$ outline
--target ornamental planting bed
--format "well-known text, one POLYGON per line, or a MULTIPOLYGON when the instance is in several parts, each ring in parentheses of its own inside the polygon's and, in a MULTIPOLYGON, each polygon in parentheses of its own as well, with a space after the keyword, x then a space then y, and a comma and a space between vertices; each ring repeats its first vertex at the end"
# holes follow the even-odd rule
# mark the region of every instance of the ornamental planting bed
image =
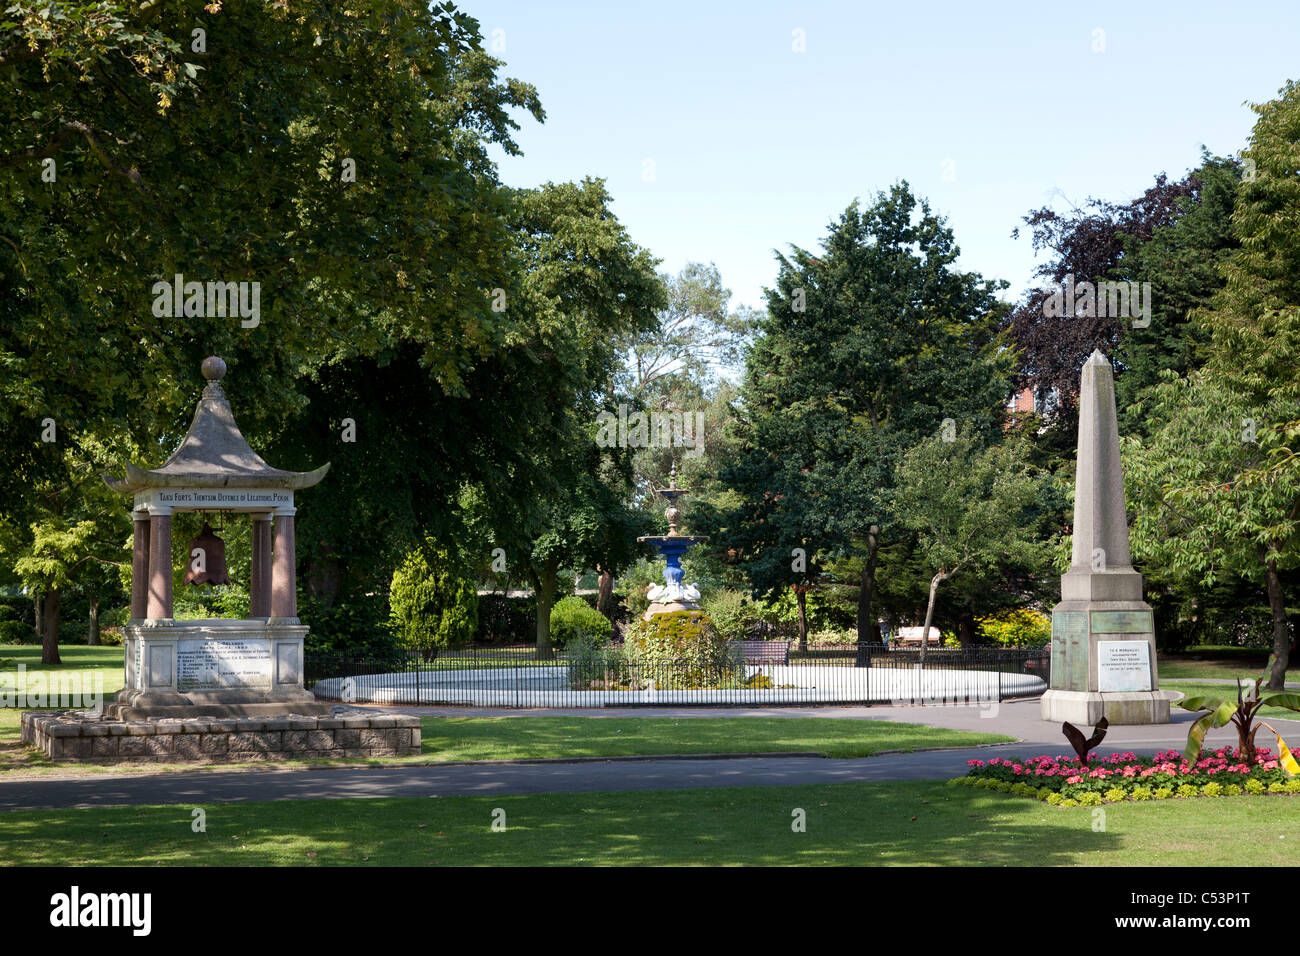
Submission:
POLYGON ((1211 753, 1204 753, 1190 765, 1178 750, 1160 751, 1153 757, 1140 757, 1129 751, 1093 758, 1085 765, 1077 757, 1041 756, 1027 759, 995 757, 987 761, 969 760, 970 772, 952 783, 1043 800, 1052 805, 1066 807, 1119 802, 1184 798, 1250 795, 1300 795, 1300 777, 1292 777, 1267 748, 1257 748, 1253 762, 1237 756, 1234 747, 1226 746, 1211 753))

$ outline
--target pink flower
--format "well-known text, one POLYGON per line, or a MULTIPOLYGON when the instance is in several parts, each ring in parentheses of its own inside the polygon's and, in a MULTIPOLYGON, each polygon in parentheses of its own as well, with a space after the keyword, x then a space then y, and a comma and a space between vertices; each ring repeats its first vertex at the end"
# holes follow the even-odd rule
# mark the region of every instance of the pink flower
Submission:
POLYGON ((1081 782, 1082 778, 1080 775, 1074 775, 1067 778, 1067 784, 1077 784, 1081 782))

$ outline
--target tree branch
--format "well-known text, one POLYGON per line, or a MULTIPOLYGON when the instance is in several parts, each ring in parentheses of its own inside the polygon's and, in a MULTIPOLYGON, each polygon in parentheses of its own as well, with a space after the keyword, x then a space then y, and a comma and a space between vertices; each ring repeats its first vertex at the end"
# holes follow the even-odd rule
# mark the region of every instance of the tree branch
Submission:
POLYGON ((14 166, 24 161, 39 160, 51 157, 67 139, 75 133, 81 134, 86 140, 91 152, 106 170, 123 176, 133 183, 142 194, 149 195, 148 190, 144 187, 142 177, 136 169, 118 165, 100 143, 93 128, 80 121, 74 120, 63 123, 59 130, 44 147, 33 147, 0 157, 0 167, 14 166))

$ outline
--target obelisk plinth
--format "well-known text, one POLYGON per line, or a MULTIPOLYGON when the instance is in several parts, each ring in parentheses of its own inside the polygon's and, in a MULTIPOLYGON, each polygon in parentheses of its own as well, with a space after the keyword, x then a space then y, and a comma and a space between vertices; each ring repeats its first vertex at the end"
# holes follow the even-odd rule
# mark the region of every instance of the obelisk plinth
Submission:
POLYGON ((1142 577, 1131 565, 1112 368, 1108 359, 1098 350, 1085 362, 1081 374, 1072 557, 1070 570, 1062 576, 1062 599, 1052 612, 1051 683, 1041 702, 1042 719, 1092 726, 1105 716, 1112 725, 1169 723, 1169 698, 1158 689, 1153 613, 1143 600, 1142 577))

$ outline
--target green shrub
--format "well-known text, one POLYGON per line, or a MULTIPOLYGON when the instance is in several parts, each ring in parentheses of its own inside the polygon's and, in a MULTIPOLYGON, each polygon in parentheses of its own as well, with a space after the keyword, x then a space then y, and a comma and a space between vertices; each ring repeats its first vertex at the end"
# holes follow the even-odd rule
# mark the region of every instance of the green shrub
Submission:
POLYGON ((1128 793, 1123 789, 1116 787, 1112 787, 1105 792, 1104 796, 1104 800, 1108 802, 1119 802, 1128 799, 1128 793))
POLYGON ((1167 787, 1158 787, 1153 792, 1153 798, 1157 800, 1170 799, 1173 795, 1173 791, 1167 787))
POLYGON ((1045 645, 1051 638, 1051 620, 1039 612, 1026 609, 1015 609, 1001 612, 977 621, 978 630, 982 638, 989 642, 1008 647, 1039 646, 1045 645))
POLYGON ((1138 786, 1132 791, 1131 796, 1136 801, 1144 801, 1152 799, 1153 794, 1151 788, 1144 786, 1138 786))
POLYGON ((636 669, 640 681, 653 680, 660 688, 691 689, 740 685, 744 677, 743 650, 739 645, 726 640, 703 612, 694 609, 652 615, 649 620, 628 627, 625 637, 625 651, 628 663, 636 669))
POLYGON ((650 603, 645 588, 631 588, 622 594, 624 605, 631 621, 639 621, 647 611, 650 603))
POLYGON ((612 633, 612 626, 608 619, 579 596, 571 596, 560 599, 552 608, 550 615, 550 636, 552 644, 557 647, 567 646, 573 639, 582 636, 594 638, 602 644, 609 640, 612 633))
POLYGON ((1224 795, 1229 796, 1239 796, 1243 794, 1243 789, 1240 785, 1234 784, 1230 784, 1224 787, 1224 795))
POLYGON ((1273 794, 1282 794, 1286 793, 1285 786, 1282 782, 1272 782, 1267 787, 1267 792, 1273 794))
POLYGON ((1059 806, 1062 802, 1062 796, 1057 792, 1050 792, 1045 798, 1046 802, 1052 805, 1059 806))
POLYGON ((384 595, 356 593, 341 596, 332 604, 325 604, 306 595, 299 603, 299 618, 310 627, 304 648, 310 653, 329 652, 379 660, 392 658, 399 645, 397 635, 389 625, 389 614, 384 595))
POLYGON ((1037 794, 1038 799, 1048 801, 1051 797, 1056 795, 1055 792, 1045 787, 1037 789, 1037 794))
MULTIPOLYGON (((841 588, 820 588, 805 592, 805 611, 809 632, 830 629, 842 630, 856 628, 857 596, 841 588)), ((794 592, 788 587, 782 589, 775 595, 759 603, 756 608, 756 617, 774 624, 795 625, 798 619, 797 601, 794 592)))
POLYGON ((1204 796, 1211 797, 1217 797, 1222 795, 1224 789, 1222 785, 1216 782, 1211 782, 1201 786, 1201 792, 1204 796))
POLYGON ((743 592, 728 589, 719 591, 706 600, 701 602, 701 608, 710 619, 723 638, 729 641, 737 641, 744 638, 747 625, 757 617, 757 608, 743 592))
POLYGON ((1300 794, 1300 780, 1292 779, 1286 782, 1283 786, 1285 793, 1293 795, 1300 794))
POLYGON ((390 623, 402 646, 424 652, 427 658, 442 649, 471 641, 477 625, 477 597, 473 582, 462 574, 446 551, 425 547, 411 551, 394 573, 390 590, 390 623))
POLYGON ((1081 794, 1078 798, 1078 804, 1085 806, 1100 806, 1103 801, 1102 795, 1095 791, 1090 791, 1081 794))
POLYGON ((495 593, 478 595, 478 624, 475 634, 475 642, 487 644, 530 644, 536 641, 536 600, 534 595, 508 597, 504 594, 495 593))
POLYGON ((250 605, 251 601, 249 590, 242 584, 233 583, 229 585, 216 586, 210 604, 214 612, 221 617, 237 619, 247 619, 250 615, 250 605))
POLYGON ((35 632, 33 599, 26 596, 0 596, 0 644, 38 643, 39 639, 35 632))
POLYGON ((1074 807, 1079 805, 1079 801, 1072 798, 1065 798, 1060 801, 1059 807, 1074 807))
POLYGON ((1177 789, 1177 796, 1184 798, 1188 798, 1197 796, 1201 793, 1196 786, 1189 784, 1180 784, 1177 789))
POLYGON ((11 619, 0 621, 0 644, 36 643, 37 638, 33 627, 29 622, 11 619))
POLYGON ((630 677, 622 647, 612 646, 604 639, 585 633, 578 633, 569 640, 565 657, 569 686, 575 690, 610 689, 630 688, 630 677))
POLYGON ((1265 787, 1259 780, 1251 778, 1246 781, 1245 788, 1246 792, 1255 795, 1259 795, 1265 793, 1265 787))
POLYGON ((856 631, 832 628, 810 632, 809 639, 810 644, 833 645, 854 645, 857 641, 856 631))

